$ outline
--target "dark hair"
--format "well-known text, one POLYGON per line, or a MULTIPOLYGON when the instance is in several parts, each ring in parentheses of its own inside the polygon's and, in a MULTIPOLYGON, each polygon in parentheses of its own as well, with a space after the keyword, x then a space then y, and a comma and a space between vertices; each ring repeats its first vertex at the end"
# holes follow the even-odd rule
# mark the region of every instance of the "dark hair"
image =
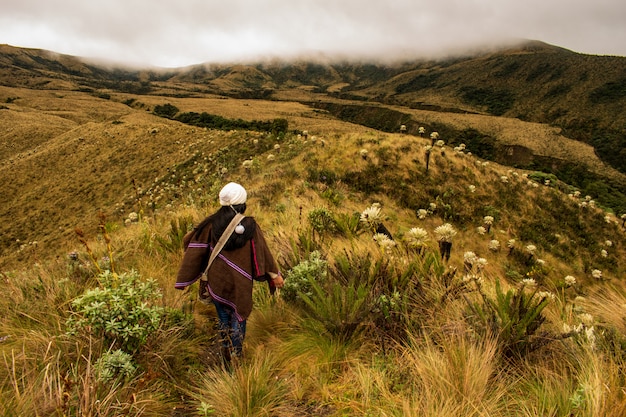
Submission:
MULTIPOLYGON (((247 207, 245 203, 244 204, 229 206, 222 206, 218 211, 204 219, 196 228, 195 238, 197 239, 206 226, 212 225, 212 230, 210 238, 212 243, 216 243, 219 239, 236 213, 244 213, 247 207)), ((241 223, 244 228, 244 234, 232 233, 229 239, 224 246, 224 250, 232 250, 244 246, 247 241, 251 239, 256 229, 256 223, 254 219, 250 217, 245 217, 241 223)))

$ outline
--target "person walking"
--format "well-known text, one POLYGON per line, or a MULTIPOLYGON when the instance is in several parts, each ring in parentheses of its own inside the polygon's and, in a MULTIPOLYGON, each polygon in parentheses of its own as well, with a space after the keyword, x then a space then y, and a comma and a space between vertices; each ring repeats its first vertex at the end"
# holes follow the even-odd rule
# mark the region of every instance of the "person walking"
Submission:
POLYGON ((252 311, 252 293, 254 281, 267 281, 272 294, 284 285, 283 277, 267 244, 261 229, 253 217, 242 216, 246 209, 247 193, 244 187, 237 183, 232 182, 225 185, 219 193, 220 209, 207 217, 196 227, 183 238, 184 254, 177 276, 175 288, 182 290, 200 280, 199 293, 200 300, 214 305, 217 313, 223 358, 226 364, 230 363, 231 358, 242 356, 247 319, 252 311))

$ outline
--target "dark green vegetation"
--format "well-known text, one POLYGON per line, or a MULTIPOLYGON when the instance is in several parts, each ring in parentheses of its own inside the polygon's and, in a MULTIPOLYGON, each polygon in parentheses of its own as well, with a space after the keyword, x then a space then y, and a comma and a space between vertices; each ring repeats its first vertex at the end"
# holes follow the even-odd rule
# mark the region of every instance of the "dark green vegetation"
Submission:
POLYGON ((180 113, 176 107, 168 103, 163 105, 156 105, 153 111, 155 115, 172 119, 189 125, 212 129, 229 130, 236 129, 269 132, 275 134, 287 132, 288 125, 288 121, 284 119, 275 119, 271 121, 248 121, 241 119, 234 120, 215 115, 209 114, 205 112, 199 113, 194 112, 180 113))

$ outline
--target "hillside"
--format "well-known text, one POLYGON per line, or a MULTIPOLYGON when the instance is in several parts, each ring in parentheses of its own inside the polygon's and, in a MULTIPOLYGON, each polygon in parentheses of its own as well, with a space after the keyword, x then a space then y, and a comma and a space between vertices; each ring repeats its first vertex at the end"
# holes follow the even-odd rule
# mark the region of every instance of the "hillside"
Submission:
MULTIPOLYGON (((326 140, 344 132, 376 132, 364 127, 339 121, 328 114, 295 102, 273 102, 216 98, 178 98, 150 96, 113 95, 105 100, 84 92, 18 89, 0 87, 0 96, 13 98, 0 113, 3 125, 11 126, 2 133, 0 178, 4 184, 2 218, 13 220, 3 222, 1 233, 4 258, 12 258, 22 245, 36 241, 46 254, 49 247, 57 248, 73 240, 75 226, 94 232, 97 226, 96 214, 101 211, 114 220, 120 220, 130 212, 139 210, 137 188, 145 192, 167 183, 168 177, 176 178, 168 192, 154 205, 159 209, 187 198, 187 194, 195 185, 181 177, 198 177, 197 172, 175 173, 183 167, 187 167, 201 155, 209 155, 220 149, 227 149, 240 157, 209 165, 205 177, 210 178, 223 168, 236 169, 244 159, 252 157, 256 152, 248 143, 252 134, 244 131, 220 132, 187 125, 151 114, 149 110, 165 103, 173 104, 183 112, 207 112, 231 119, 264 120, 283 118, 287 120, 291 129, 308 132, 326 140)), ((579 143, 561 138, 545 127, 512 119, 461 115, 447 117, 436 112, 402 110, 429 126, 469 126, 507 139, 512 146, 520 136, 532 138, 551 135, 564 144, 551 152, 574 163, 593 163, 590 150, 579 143)), ((440 131, 452 143, 463 140, 440 131)), ((209 185, 198 178, 198 187, 206 191, 209 185)), ((596 159, 598 168, 610 172, 600 161, 596 159)), ((410 135, 405 138, 419 143, 418 137, 410 135)))
POLYGON ((398 63, 302 62, 270 62, 231 65, 223 64, 205 64, 172 70, 126 68, 119 66, 85 62, 79 58, 61 55, 46 51, 0 46, 0 85, 35 88, 75 88, 97 93, 112 90, 133 93, 188 97, 215 94, 241 98, 266 98, 309 102, 324 101, 331 97, 370 103, 389 104, 409 108, 447 112, 489 114, 560 127, 563 136, 592 145, 602 161, 625 173, 623 150, 626 146, 624 131, 626 120, 622 110, 626 102, 626 57, 584 55, 536 41, 529 41, 513 48, 438 61, 414 61, 398 63))
MULTIPOLYGON (((71 238, 77 225, 85 227, 99 210, 117 219, 136 207, 136 187, 146 189, 192 158, 194 154, 232 146, 233 140, 244 140, 246 132, 233 132, 227 139, 214 133, 151 114, 155 106, 173 105, 182 113, 205 112, 231 119, 260 120, 285 119, 293 131, 307 130, 321 136, 357 129, 355 124, 385 132, 397 132, 401 124, 407 125, 407 133, 417 139, 419 127, 439 132, 451 146, 465 143, 477 156, 514 167, 551 173, 618 214, 626 212, 626 175, 607 164, 591 145, 564 136, 568 129, 540 123, 539 110, 549 101, 537 101, 538 92, 554 83, 585 78, 556 102, 579 120, 590 119, 608 129, 618 126, 623 115, 618 89, 609 103, 584 108, 582 98, 606 84, 618 83, 624 59, 613 57, 589 57, 537 43, 520 48, 445 62, 406 63, 394 65, 283 63, 232 66, 204 65, 172 71, 121 69, 99 65, 51 52, 2 46, 0 50, 0 80, 1 124, 8 127, 0 133, 0 178, 4 185, 2 218, 13 220, 2 224, 0 244, 6 254, 33 240, 47 247, 71 238), (493 116, 482 106, 462 98, 469 85, 478 87, 488 81, 512 90, 518 98, 502 116, 493 116), (563 66, 550 76, 539 74, 539 68, 553 68, 558 60, 563 66), (535 109, 527 121, 514 118, 526 107, 535 109), (497 77, 486 75, 504 67, 510 71, 497 77), (272 98, 266 102, 256 97, 272 98)), ((230 162, 229 170, 238 163, 230 162)))
POLYGON ((3 204, 0 213, 0 271, 3 281, 0 309, 0 415, 162 415, 311 416, 374 415, 604 416, 619 417, 626 411, 624 396, 626 235, 619 197, 611 208, 604 198, 624 182, 624 174, 596 157, 591 145, 565 137, 561 128, 533 121, 494 115, 458 99, 409 105, 382 93, 414 63, 390 68, 318 65, 212 67, 202 66, 173 73, 117 71, 38 51, 9 49, 4 51, 0 91, 0 177, 3 204), (250 319, 244 359, 229 370, 219 364, 218 341, 212 332, 215 312, 195 299, 195 292, 174 291, 173 281, 182 256, 181 235, 215 208, 217 192, 228 180, 242 183, 248 190, 248 213, 258 220, 290 286, 272 298, 264 285, 255 286, 255 309, 250 319), (585 165, 578 188, 536 168, 540 165, 555 170, 585 165), (378 218, 394 241, 373 234, 377 224, 378 218), (94 322, 79 321, 82 295, 86 313, 94 322), (127 337, 130 331, 146 331, 145 338, 127 337), (129 276, 140 279, 127 293, 129 276))

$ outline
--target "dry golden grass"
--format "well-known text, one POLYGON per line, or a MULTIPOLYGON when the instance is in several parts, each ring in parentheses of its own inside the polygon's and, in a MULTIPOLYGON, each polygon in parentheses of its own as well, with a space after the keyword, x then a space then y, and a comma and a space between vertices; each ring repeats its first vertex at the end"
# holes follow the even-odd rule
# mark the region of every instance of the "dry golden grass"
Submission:
POLYGON ((622 280, 594 290, 583 304, 585 311, 595 317, 597 322, 612 328, 616 329, 621 333, 626 333, 626 289, 622 280))
POLYGON ((452 113, 447 113, 419 110, 408 110, 404 108, 397 109, 412 114, 417 120, 421 120, 425 123, 443 123, 459 129, 474 129, 496 138, 498 143, 506 145, 516 145, 523 146, 531 150, 536 155, 545 156, 582 165, 587 165, 592 172, 622 181, 626 180, 626 175, 609 166, 598 158, 592 146, 563 136, 560 128, 553 127, 542 124, 522 121, 518 119, 485 115, 452 113))
POLYGON ((505 392, 505 381, 493 377, 498 374, 497 363, 497 348, 494 341, 486 340, 481 343, 470 342, 464 335, 451 335, 434 344, 427 340, 423 341, 413 340, 414 347, 405 351, 401 367, 406 368, 413 377, 415 397, 411 399, 414 403, 413 415, 500 415, 501 397, 505 392))
MULTIPOLYGON (((532 415, 551 410, 540 404, 564 402, 566 410, 578 386, 573 385, 560 393, 559 375, 536 382, 532 394, 520 382, 498 368, 493 346, 487 340, 480 343, 464 337, 461 302, 447 304, 445 309, 432 307, 436 315, 423 327, 434 334, 437 344, 415 339, 413 345, 382 353, 372 341, 356 340, 344 345, 334 342, 317 329, 302 325, 297 313, 279 300, 268 299, 262 291, 258 296, 247 339, 248 359, 231 374, 216 367, 203 368, 190 382, 190 399, 177 405, 191 411, 203 406, 227 415, 358 415, 367 413, 384 416, 407 415, 480 415, 489 416, 532 415)), ((313 143, 292 159, 269 162, 248 178, 244 172, 232 172, 224 181, 232 179, 245 183, 250 192, 249 214, 255 216, 266 232, 270 244, 280 259, 288 257, 291 250, 289 240, 308 230, 307 215, 314 208, 327 207, 337 213, 359 212, 374 202, 381 202, 388 227, 396 236, 417 225, 430 231, 444 221, 435 215, 419 221, 411 210, 399 208, 392 194, 377 194, 366 197, 337 184, 345 198, 338 207, 322 197, 323 184, 309 184, 306 178, 306 161, 318 160, 317 165, 339 173, 352 169, 362 169, 367 162, 357 156, 363 139, 373 154, 381 146, 404 151, 396 166, 410 169, 413 160, 422 155, 422 144, 406 137, 367 133, 330 136, 324 145, 313 143), (297 169, 300 175, 288 182, 268 205, 262 203, 262 189, 274 182, 284 182, 291 169, 297 169)), ((187 381, 189 376, 175 375, 171 362, 182 353, 209 362, 202 347, 187 340, 177 342, 174 335, 164 334, 144 356, 164 376, 141 390, 150 374, 144 374, 136 380, 119 387, 92 389, 94 377, 85 361, 76 361, 73 380, 83 384, 73 394, 81 409, 112 416, 121 410, 129 415, 160 413, 172 408, 172 399, 158 397, 172 391, 163 380, 170 376, 187 381)), ((190 294, 174 291, 171 284, 182 252, 162 254, 154 237, 167 235, 171 219, 189 216, 197 221, 216 208, 215 201, 204 205, 186 204, 113 231, 113 251, 119 258, 119 269, 137 268, 143 278, 156 278, 164 292, 164 304, 178 309, 183 307, 190 294)), ((499 175, 508 170, 495 164, 480 168, 466 157, 436 155, 430 173, 436 179, 455 172, 462 178, 469 171, 478 188, 475 204, 493 202, 489 196, 500 193, 499 175)), ((49 392, 44 390, 39 367, 22 357, 22 367, 29 370, 33 377, 25 380, 33 388, 29 392, 20 387, 24 402, 7 405, 14 409, 37 412, 45 401, 56 408, 64 394, 59 372, 50 367, 49 392)), ((461 269, 464 249, 479 251, 490 260, 485 273, 488 283, 505 275, 507 259, 505 251, 492 254, 485 249, 490 237, 475 234, 477 223, 462 230, 455 241, 449 265, 461 269)), ((589 414, 620 404, 617 364, 593 362, 611 376, 611 390, 599 387, 596 369, 581 369, 581 380, 593 387, 583 400, 589 414)), ((532 204, 552 191, 542 188, 530 188, 520 208, 528 207, 529 213, 508 213, 502 215, 491 231, 504 242, 506 237, 515 236, 517 220, 533 215, 532 204)), ((330 258, 346 250, 378 256, 379 250, 366 234, 353 238, 337 237, 323 239, 322 246, 330 258)), ((204 333, 211 328, 210 310, 200 306, 194 311, 198 330, 204 333)), ((38 358, 47 356, 40 351, 46 346, 34 337, 25 352, 38 358)), ((104 241, 90 242, 97 259, 107 254, 104 241)), ((44 283, 49 286, 56 281, 46 267, 40 267, 44 283)), ((561 313, 557 304, 549 310, 549 316, 556 324, 561 313)), ((449 185, 460 194, 467 193, 465 181, 449 185)), ((572 272, 554 257, 555 267, 572 272)), ((46 288, 46 295, 55 296, 54 288, 46 288)), ((509 186, 525 187, 522 180, 509 186)), ((14 369, 13 365, 5 364, 4 372, 14 369)), ((3 327, 7 333, 15 334, 11 327, 3 327)), ((59 267, 66 263, 61 259, 57 261, 59 267)), ((420 186, 414 193, 424 193, 420 186)))
MULTIPOLYGON (((0 180, 5 185, 3 218, 10 219, 2 224, 2 246, 13 256, 21 244, 37 241, 41 251, 51 245, 62 246, 71 239, 74 226, 89 228, 98 211, 103 211, 113 220, 138 209, 131 181, 135 180, 140 188, 148 188, 156 177, 163 178, 177 165, 190 159, 194 152, 208 153, 229 144, 231 134, 194 128, 153 116, 146 111, 159 104, 171 103, 183 111, 207 112, 225 117, 250 120, 287 119, 291 128, 308 131, 319 140, 324 140, 335 152, 319 151, 319 162, 332 167, 352 164, 355 168, 363 165, 358 156, 359 148, 353 143, 358 139, 365 143, 365 149, 378 147, 369 143, 388 136, 357 125, 339 122, 299 103, 270 101, 225 99, 212 96, 193 98, 142 96, 130 107, 121 103, 136 96, 112 93, 109 101, 82 92, 57 90, 34 90, 0 87, 0 97, 16 99, 0 112, 3 124, 12 126, 2 133, 0 180), (338 146, 338 140, 350 146, 338 146)), ((538 153, 592 164, 604 172, 612 171, 598 161, 588 146, 560 137, 555 129, 518 120, 476 115, 443 114, 413 110, 412 114, 420 120, 447 123, 459 128, 474 128, 497 137, 505 143, 523 143, 538 153)), ((411 157, 422 161, 418 138, 390 136, 381 143, 394 148, 406 141, 416 143, 411 157)), ((467 163, 455 163, 450 166, 458 171, 467 168, 467 163)), ((433 172, 439 170, 438 164, 433 163, 433 172)))
POLYGON ((13 256, 22 244, 37 241, 41 251, 47 253, 49 245, 62 246, 71 239, 74 227, 90 228, 98 211, 104 211, 113 221, 133 211, 139 211, 132 182, 145 189, 157 178, 165 178, 175 166, 190 159, 195 152, 211 152, 231 142, 230 133, 210 131, 186 126, 151 115, 145 111, 156 104, 171 103, 181 107, 182 111, 204 111, 225 117, 261 120, 282 117, 288 119, 292 127, 324 134, 355 128, 319 116, 300 104, 218 99, 177 99, 157 97, 141 97, 145 107, 132 109, 116 100, 103 100, 87 94, 67 91, 40 91, 2 87, 0 97, 18 97, 0 113, 3 124, 12 127, 3 132, 0 164, 0 180, 4 184, 3 195, 4 201, 2 217, 7 220, 2 225, 2 245, 13 256))
MULTIPOLYGON (((423 272, 429 303, 413 314, 421 320, 412 329, 411 343, 382 347, 373 339, 337 343, 279 297, 272 298, 258 285, 246 343, 247 359, 231 373, 216 367, 211 336, 214 310, 195 302, 195 293, 173 290, 173 283, 183 250, 162 243, 169 236, 171 220, 191 219, 195 224, 217 208, 216 194, 226 181, 239 181, 249 190, 248 214, 256 217, 283 269, 293 261, 294 241, 310 239, 331 260, 346 253, 367 256, 373 261, 386 257, 400 270, 417 257, 402 246, 402 237, 413 226, 429 231, 428 250, 438 251, 432 230, 448 221, 457 229, 449 262, 440 262, 444 271, 456 270, 455 280, 463 277, 463 252, 471 250, 489 261, 482 273, 489 296, 497 279, 505 289, 518 287, 522 273, 534 273, 542 289, 557 296, 544 311, 548 320, 544 328, 558 334, 564 325, 579 326, 582 312, 590 314, 598 327, 607 326, 624 335, 624 292, 620 285, 626 269, 626 239, 619 223, 605 223, 602 209, 583 210, 554 188, 529 186, 523 172, 455 153, 449 148, 432 151, 428 175, 424 167, 424 147, 430 140, 407 135, 385 133, 335 120, 300 103, 226 99, 208 95, 188 98, 111 93, 110 101, 67 89, 42 91, 0 87, 0 100, 17 97, 0 112, 0 122, 12 127, 0 133, 0 179, 4 201, 0 234, 3 289, 0 304, 0 376, 4 410, 33 415, 62 410, 68 389, 63 377, 70 375, 74 408, 90 415, 167 415, 175 406, 190 412, 203 405, 224 415, 378 415, 383 416, 454 415, 499 416, 522 415, 623 415, 623 360, 586 349, 586 340, 556 342, 515 369, 503 369, 494 342, 474 337, 464 321, 467 307, 463 298, 441 301, 449 287, 431 279, 438 274, 423 272), (156 279, 163 294, 163 305, 188 312, 194 303, 195 336, 181 339, 177 328, 161 332, 139 358, 150 369, 119 386, 97 384, 90 360, 102 347, 75 340, 59 342, 70 300, 90 284, 94 271, 74 233, 77 226, 84 229, 96 262, 111 254, 119 271, 136 269, 141 277, 156 279), (290 129, 309 130, 307 142, 288 134, 279 151, 255 152, 250 140, 269 140, 257 132, 227 132, 195 128, 151 115, 149 109, 168 102, 181 109, 249 120, 288 119, 290 129), (396 249, 383 252, 365 231, 356 235, 312 235, 308 214, 321 206, 336 215, 358 214, 373 203, 381 203, 384 223, 399 243, 396 249), (311 172, 323 170, 340 178, 347 173, 360 173, 371 168, 380 176, 381 192, 361 192, 343 181, 327 184, 308 177, 311 172), (543 238, 535 256, 546 261, 539 273, 507 253, 506 240, 517 239, 516 251, 543 238), (244 147, 257 164, 247 173, 238 159, 209 164, 208 159, 244 147), (98 212, 104 212, 112 241, 109 251, 98 228, 98 212), (495 223, 486 235, 477 232, 485 214, 495 214, 495 223), (438 208, 424 219, 417 219, 415 208, 426 208, 434 202, 438 208), (148 204, 165 187, 168 191, 153 211, 148 204), (80 267, 65 258, 69 250, 80 252, 80 267), (142 214, 139 223, 124 224, 131 210, 142 214), (605 280, 592 280, 590 270, 603 268, 605 280), (562 285, 565 275, 576 276, 575 288, 562 285), (491 240, 498 239, 502 249, 493 252, 487 248, 491 240), (609 250, 606 259, 599 255, 601 247, 609 250), (215 171, 223 166, 229 169, 218 177, 215 171), (131 107, 121 104, 131 98, 136 100, 131 107), (196 401, 180 399, 183 392, 196 401)), ((474 115, 448 115, 410 110, 416 119, 478 129, 503 141, 521 140, 538 153, 589 163, 592 158, 587 147, 563 140, 554 129, 513 120, 474 115)), ((281 92, 283 98, 314 97, 309 88, 281 92)), ((189 91, 189 84, 163 86, 168 92, 189 91)))

